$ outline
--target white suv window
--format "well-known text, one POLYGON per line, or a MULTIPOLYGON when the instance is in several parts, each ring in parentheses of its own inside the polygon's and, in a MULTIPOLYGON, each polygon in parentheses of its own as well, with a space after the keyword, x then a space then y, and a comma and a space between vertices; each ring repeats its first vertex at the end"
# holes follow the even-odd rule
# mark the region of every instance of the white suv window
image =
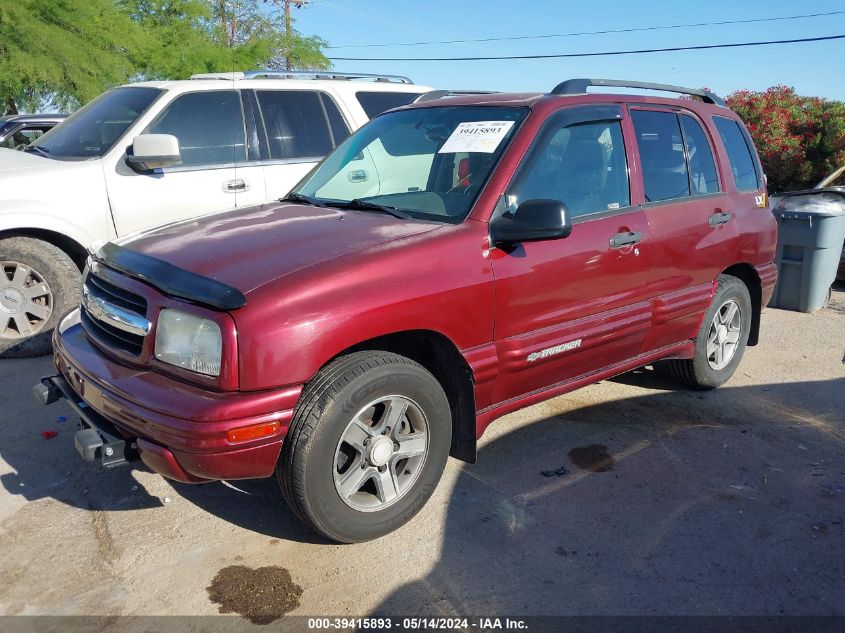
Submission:
POLYGON ((349 131, 336 105, 328 95, 316 91, 282 90, 267 91, 259 89, 256 93, 266 129, 271 159, 287 159, 320 158, 329 153, 349 135, 349 131))
POLYGON ((170 134, 178 138, 182 159, 181 166, 193 167, 229 164, 246 160, 244 121, 239 92, 232 90, 188 93, 177 97, 147 129, 146 133, 170 134))

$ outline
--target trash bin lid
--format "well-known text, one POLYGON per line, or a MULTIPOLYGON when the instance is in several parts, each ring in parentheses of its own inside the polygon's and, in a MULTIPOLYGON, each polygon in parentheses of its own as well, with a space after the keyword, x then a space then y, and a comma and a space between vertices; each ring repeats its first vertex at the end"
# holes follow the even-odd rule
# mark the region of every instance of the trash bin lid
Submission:
POLYGON ((845 215, 845 187, 838 186, 783 193, 771 196, 772 212, 778 215, 786 214, 793 215, 799 214, 808 216, 827 217, 845 215))

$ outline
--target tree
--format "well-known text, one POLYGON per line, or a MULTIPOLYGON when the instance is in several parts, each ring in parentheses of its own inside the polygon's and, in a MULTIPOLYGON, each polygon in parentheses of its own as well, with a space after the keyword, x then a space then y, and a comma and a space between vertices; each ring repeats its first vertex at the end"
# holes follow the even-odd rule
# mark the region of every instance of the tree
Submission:
POLYGON ((274 44, 278 34, 277 24, 272 18, 262 13, 257 0, 207 0, 213 9, 213 14, 219 41, 228 47, 233 48, 250 41, 261 40, 272 40, 274 44))
POLYGON ((316 36, 305 37, 293 28, 294 19, 291 12, 292 6, 301 9, 306 7, 310 0, 264 0, 265 3, 269 2, 282 16, 281 20, 283 27, 283 41, 281 47, 276 48, 270 67, 275 70, 285 70, 290 71, 295 69, 308 70, 323 70, 331 68, 331 63, 322 52, 328 43, 316 36))
POLYGON ((770 191, 777 192, 810 188, 832 171, 845 163, 845 103, 814 97, 799 96, 792 87, 778 85, 761 92, 742 90, 732 93, 725 101, 744 120, 760 154, 770 191))
POLYGON ((306 69, 326 69, 331 65, 322 52, 325 42, 315 37, 304 37, 292 31, 289 38, 285 37, 277 5, 268 12, 260 0, 0 0, 0 111, 35 110, 51 107, 72 110, 111 87, 133 80, 154 79, 184 79, 195 73, 279 67, 280 51, 284 51, 293 66, 306 69))
POLYGON ((265 66, 272 57, 278 36, 268 22, 247 14, 240 6, 249 8, 249 3, 241 0, 118 0, 122 9, 150 36, 138 67, 138 75, 147 79, 183 79, 200 72, 218 72, 265 66))
POLYGON ((217 41, 235 51, 233 67, 238 69, 253 68, 268 68, 274 70, 287 70, 300 69, 305 70, 328 69, 332 65, 322 52, 327 42, 315 36, 307 37, 295 31, 290 11, 292 5, 303 8, 309 0, 204 0, 211 10, 210 28, 216 35, 217 41), (259 63, 244 63, 254 59, 259 63))
POLYGON ((72 109, 96 96, 108 87, 125 82, 135 73, 139 60, 138 53, 146 47, 146 34, 111 0, 0 0, 0 90, 8 110, 34 110, 50 106, 66 109, 72 109))

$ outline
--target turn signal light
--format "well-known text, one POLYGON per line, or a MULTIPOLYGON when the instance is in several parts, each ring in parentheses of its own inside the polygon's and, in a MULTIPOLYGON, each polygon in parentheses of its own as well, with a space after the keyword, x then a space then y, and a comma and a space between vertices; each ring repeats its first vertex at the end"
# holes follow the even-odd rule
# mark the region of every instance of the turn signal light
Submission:
POLYGON ((227 434, 227 438, 230 443, 242 442, 269 436, 273 435, 280 429, 280 423, 277 421, 263 423, 229 430, 227 434))

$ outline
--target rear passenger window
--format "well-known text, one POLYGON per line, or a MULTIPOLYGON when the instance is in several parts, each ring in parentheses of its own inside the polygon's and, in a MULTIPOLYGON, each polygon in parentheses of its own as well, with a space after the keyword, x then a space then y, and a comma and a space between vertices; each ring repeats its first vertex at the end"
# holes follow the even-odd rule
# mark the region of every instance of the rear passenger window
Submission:
POLYGON ((736 186, 739 191, 754 191, 762 188, 762 182, 760 176, 757 172, 751 150, 745 136, 736 121, 724 117, 714 116, 713 118, 727 153, 736 186))
POLYGON ((409 104, 422 93, 383 92, 373 91, 361 91, 356 93, 356 97, 359 103, 369 118, 371 119, 385 111, 409 104))
POLYGON ((646 202, 655 202, 686 197, 690 195, 689 175, 685 158, 681 131, 677 115, 669 112, 634 110, 631 114, 636 134, 642 168, 646 202))
POLYGON ((320 93, 320 98, 325 109, 332 136, 333 148, 342 143, 350 134, 349 130, 337 106, 331 97, 324 93, 320 93))
POLYGON ((239 92, 235 91, 210 91, 184 94, 176 98, 145 132, 155 134, 172 134, 178 139, 182 166, 195 167, 228 164, 244 161, 246 154, 244 121, 239 92))
POLYGON ((313 91, 273 90, 275 91, 256 91, 268 138, 271 159, 291 159, 320 158, 326 155, 348 136, 349 132, 334 102, 326 95, 313 91))
POLYGON ((699 123, 690 116, 682 115, 681 120, 689 163, 690 182, 693 195, 719 192, 717 172, 711 148, 704 131, 699 123))

